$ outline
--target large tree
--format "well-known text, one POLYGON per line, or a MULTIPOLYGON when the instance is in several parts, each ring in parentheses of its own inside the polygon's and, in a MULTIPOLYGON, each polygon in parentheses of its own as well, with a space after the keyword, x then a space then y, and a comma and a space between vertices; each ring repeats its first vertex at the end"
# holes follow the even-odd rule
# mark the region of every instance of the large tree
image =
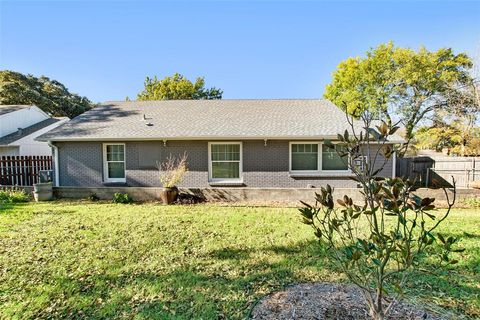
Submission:
POLYGON ((94 107, 92 103, 89 99, 70 92, 62 83, 44 76, 38 78, 31 75, 25 75, 17 72, 6 70, 0 71, 0 104, 20 104, 35 105, 44 111, 54 116, 67 116, 72 118, 94 107))
POLYGON ((205 81, 203 77, 199 77, 193 82, 189 80, 179 73, 176 73, 172 76, 159 80, 155 75, 154 79, 147 77, 144 83, 144 90, 138 94, 137 99, 140 100, 184 100, 207 99, 222 99, 223 90, 214 87, 210 88, 205 88, 205 81))
POLYGON ((449 155, 466 156, 480 156, 480 128, 477 126, 465 127, 464 123, 455 121, 450 124, 444 124, 433 127, 421 127, 416 131, 414 140, 416 149, 427 149, 439 151, 444 151, 446 150, 449 155))
POLYGON ((355 115, 367 110, 375 114, 380 118, 390 120, 394 115, 399 118, 405 127, 406 137, 409 140, 413 138, 415 128, 424 120, 433 117, 437 111, 441 110, 456 113, 463 108, 455 97, 457 92, 468 86, 472 85, 473 79, 470 73, 472 61, 465 53, 455 54, 451 48, 444 48, 434 52, 429 51, 423 47, 416 51, 409 48, 396 47, 390 42, 379 46, 368 51, 365 57, 349 58, 339 64, 333 75, 333 80, 326 88, 324 96, 351 114, 355 115))

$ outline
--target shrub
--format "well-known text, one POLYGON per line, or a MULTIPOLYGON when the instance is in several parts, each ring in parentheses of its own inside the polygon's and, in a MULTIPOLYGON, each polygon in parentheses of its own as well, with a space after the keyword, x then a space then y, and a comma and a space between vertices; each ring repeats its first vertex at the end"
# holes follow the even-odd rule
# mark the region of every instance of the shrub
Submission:
POLYGON ((113 197, 113 201, 114 203, 129 204, 133 202, 133 200, 131 196, 129 194, 125 193, 126 194, 119 193, 115 193, 113 197))
POLYGON ((30 199, 29 195, 22 189, 18 189, 17 188, 13 189, 6 189, 0 190, 0 203, 15 203, 28 202, 30 199))
POLYGON ((449 259, 449 252, 458 252, 462 250, 453 248, 456 239, 452 237, 446 239, 440 235, 435 235, 434 231, 448 216, 455 201, 455 181, 453 181, 453 199, 449 200, 449 195, 444 189, 449 208, 442 212, 432 212, 434 199, 430 198, 421 198, 415 194, 412 182, 402 178, 384 178, 378 175, 394 152, 401 151, 399 146, 392 147, 387 144, 388 138, 399 128, 385 122, 373 129, 368 114, 364 120, 364 130, 359 133, 352 128, 352 135, 347 131, 342 135, 338 135, 338 145, 325 141, 324 146, 338 151, 340 158, 347 163, 354 176, 354 180, 360 185, 363 201, 356 203, 346 195, 334 202, 334 190, 328 185, 315 195, 316 205, 311 205, 303 202, 304 207, 300 209, 304 223, 312 227, 316 236, 328 254, 352 283, 359 287, 368 306, 372 319, 380 320, 385 318, 394 303, 401 297, 407 277, 406 271, 413 268, 419 269, 422 257, 439 251, 426 249, 439 240, 442 261, 452 264, 457 262, 449 259), (366 224, 366 230, 360 226, 366 224), (387 292, 390 287, 393 291, 387 292), (388 294, 390 299, 385 299, 388 294))
POLYGON ((173 157, 171 154, 164 163, 156 163, 160 173, 160 181, 163 187, 168 188, 172 188, 182 181, 185 175, 188 170, 187 165, 187 156, 185 152, 182 156, 178 157, 173 157))

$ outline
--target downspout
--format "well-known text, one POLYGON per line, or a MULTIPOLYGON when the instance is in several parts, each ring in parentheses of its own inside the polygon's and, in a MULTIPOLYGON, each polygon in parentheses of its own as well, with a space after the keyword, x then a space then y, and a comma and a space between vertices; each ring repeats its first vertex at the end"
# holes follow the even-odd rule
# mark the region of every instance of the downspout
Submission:
POLYGON ((392 178, 395 178, 396 176, 396 168, 397 156, 397 152, 395 151, 393 152, 392 167, 392 178))
POLYGON ((57 187, 59 186, 59 176, 58 157, 58 147, 51 143, 51 141, 48 141, 48 145, 53 149, 54 157, 54 164, 53 162, 54 168, 54 186, 57 187))

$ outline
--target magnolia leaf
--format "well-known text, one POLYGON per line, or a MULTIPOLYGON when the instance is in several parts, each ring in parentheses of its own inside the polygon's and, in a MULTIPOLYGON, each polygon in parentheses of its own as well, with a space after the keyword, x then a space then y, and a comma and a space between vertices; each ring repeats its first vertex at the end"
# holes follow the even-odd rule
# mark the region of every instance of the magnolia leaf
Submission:
POLYGON ((446 243, 446 242, 442 234, 438 233, 437 236, 440 241, 444 244, 446 243))

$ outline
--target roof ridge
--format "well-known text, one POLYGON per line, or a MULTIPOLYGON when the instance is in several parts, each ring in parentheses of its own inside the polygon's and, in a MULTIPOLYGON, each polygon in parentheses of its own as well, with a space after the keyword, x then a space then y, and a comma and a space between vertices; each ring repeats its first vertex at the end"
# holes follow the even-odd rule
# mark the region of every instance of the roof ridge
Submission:
POLYGON ((327 99, 321 98, 257 98, 234 98, 230 99, 174 99, 168 100, 170 99, 156 100, 131 100, 127 101, 121 100, 108 100, 101 103, 101 104, 108 103, 135 103, 158 102, 164 102, 177 101, 181 102, 200 101, 204 102, 233 101, 327 101, 327 99))

